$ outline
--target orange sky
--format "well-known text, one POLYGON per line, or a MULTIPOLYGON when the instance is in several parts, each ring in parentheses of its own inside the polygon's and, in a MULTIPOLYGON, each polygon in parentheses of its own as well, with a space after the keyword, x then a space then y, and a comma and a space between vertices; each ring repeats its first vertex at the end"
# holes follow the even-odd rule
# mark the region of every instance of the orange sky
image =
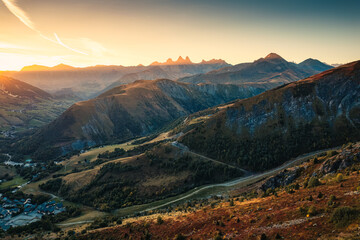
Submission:
POLYGON ((299 1, 299 5, 286 5, 286 1, 274 0, 273 5, 267 5, 265 0, 255 1, 259 5, 245 1, 225 1, 221 4, 216 1, 135 0, 131 1, 119 0, 89 0, 85 1, 75 0, 50 1, 46 0, 0 0, 0 70, 18 70, 27 65, 38 64, 51 66, 63 63, 75 66, 84 66, 102 64, 128 65, 149 64, 154 61, 165 61, 168 57, 176 58, 180 55, 189 57, 197 63, 203 59, 221 58, 233 64, 249 61, 262 57, 270 52, 276 52, 288 60, 299 62, 310 57, 329 63, 343 63, 360 59, 360 33, 358 29, 359 19, 356 14, 359 4, 354 1, 341 1, 347 7, 332 6, 332 1, 318 1, 328 5, 309 5, 311 1, 299 1), (323 15, 319 9, 323 9, 323 15))

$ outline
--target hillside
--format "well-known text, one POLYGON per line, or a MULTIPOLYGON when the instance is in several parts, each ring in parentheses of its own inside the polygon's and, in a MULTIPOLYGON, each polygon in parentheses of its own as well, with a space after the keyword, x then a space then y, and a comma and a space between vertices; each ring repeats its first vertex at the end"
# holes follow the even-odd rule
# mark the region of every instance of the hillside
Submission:
POLYGON ((93 207, 102 211, 108 211, 135 205, 154 202, 154 201, 177 195, 201 185, 226 181, 244 175, 240 169, 203 158, 183 151, 170 143, 166 143, 156 142, 157 143, 134 146, 126 152, 120 148, 116 148, 111 152, 103 152, 98 155, 95 160, 89 161, 84 160, 74 161, 78 159, 75 155, 73 160, 66 160, 62 166, 67 166, 72 165, 76 171, 69 171, 51 179, 40 185, 41 189, 58 195, 70 201, 93 207))
POLYGON ((326 71, 303 80, 291 83, 268 91, 260 95, 223 106, 220 111, 216 108, 191 115, 183 125, 176 130, 185 134, 179 139, 185 145, 198 152, 225 162, 234 163, 242 167, 257 171, 271 168, 277 166, 292 157, 308 152, 342 144, 348 141, 359 140, 360 132, 360 101, 360 60, 326 71))
MULTIPOLYGON (((24 82, 11 78, 3 76, 0 76, 0 85, 1 97, 4 99, 8 99, 10 102, 10 99, 26 99, 35 101, 38 100, 43 99, 47 99, 51 98, 51 95, 42 90, 24 82)), ((6 101, 3 102, 6 103, 6 101)))
POLYGON ((182 78, 178 79, 178 81, 198 84, 199 83, 222 83, 224 84, 229 83, 233 84, 250 83, 274 83, 279 85, 299 80, 332 68, 331 66, 323 64, 317 60, 310 59, 298 64, 288 62, 280 56, 274 53, 271 53, 264 58, 260 58, 252 63, 245 63, 223 68, 206 73, 182 78))
POLYGON ((84 228, 73 227, 68 229, 75 230, 78 239, 122 239, 131 237, 133 239, 280 239, 318 239, 323 240, 334 239, 357 239, 359 231, 360 216, 358 196, 359 195, 360 143, 346 145, 342 149, 319 155, 295 167, 291 167, 276 175, 268 178, 250 186, 232 189, 221 196, 214 196, 204 199, 197 199, 173 206, 158 212, 148 212, 149 216, 139 216, 127 219, 123 219, 122 224, 116 223, 111 217, 98 219, 84 228), (284 176, 289 177, 287 182, 272 188, 263 188, 266 184, 284 176), (324 166, 335 166, 331 172, 324 172, 324 166), (80 233, 81 228, 88 230, 80 233), (337 163, 343 163, 340 167, 337 163))
POLYGON ((0 76, 0 100, 1 104, 0 109, 0 130, 3 131, 1 135, 9 137, 19 130, 37 127, 49 122, 61 114, 73 101, 65 101, 61 100, 55 101, 50 94, 40 89, 21 81, 11 78, 3 76, 0 76))
POLYGON ((62 151, 68 151, 74 149, 82 149, 87 145, 91 146, 97 144, 112 143, 150 134, 156 131, 180 117, 223 103, 227 102, 240 98, 246 98, 259 94, 272 86, 270 85, 251 85, 247 86, 223 85, 193 85, 175 82, 170 80, 162 79, 163 80, 145 81, 137 81, 131 84, 120 86, 112 89, 93 99, 86 101, 77 103, 72 106, 57 119, 30 138, 19 143, 19 147, 25 149, 30 152, 45 146, 49 146, 62 147, 62 151))

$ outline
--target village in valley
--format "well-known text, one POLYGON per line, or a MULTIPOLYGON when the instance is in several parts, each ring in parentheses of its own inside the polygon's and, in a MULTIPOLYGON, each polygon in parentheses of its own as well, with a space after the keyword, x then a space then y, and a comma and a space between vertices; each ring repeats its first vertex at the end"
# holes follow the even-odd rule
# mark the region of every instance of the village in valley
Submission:
POLYGON ((62 203, 58 203, 54 201, 49 201, 39 204, 32 203, 32 201, 30 198, 26 199, 11 199, 4 197, 0 193, 0 226, 3 230, 7 230, 11 227, 22 226, 39 220, 45 215, 57 214, 66 210, 62 203))
POLYGON ((61 202, 56 202, 48 197, 39 201, 39 199, 33 199, 27 195, 21 196, 21 194, 17 195, 20 189, 39 177, 36 167, 40 167, 41 171, 44 171, 44 167, 40 166, 32 161, 32 159, 28 159, 23 162, 18 162, 12 161, 11 155, 6 155, 9 159, 1 164, 2 170, 10 172, 0 176, 0 189, 3 189, 0 193, 0 230, 7 230, 12 227, 22 226, 41 220, 44 215, 54 215, 66 211, 66 209, 61 202), (30 180, 27 180, 18 174, 19 171, 30 171, 30 180))

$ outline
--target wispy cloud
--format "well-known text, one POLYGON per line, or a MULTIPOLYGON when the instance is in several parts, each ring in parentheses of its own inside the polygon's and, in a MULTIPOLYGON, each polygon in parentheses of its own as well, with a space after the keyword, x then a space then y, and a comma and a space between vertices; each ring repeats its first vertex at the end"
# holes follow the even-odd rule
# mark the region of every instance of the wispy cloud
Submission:
POLYGON ((54 35, 56 39, 58 44, 70 50, 81 54, 88 55, 88 54, 72 48, 63 43, 56 33, 54 33, 54 35))
POLYGON ((13 14, 23 23, 28 27, 39 34, 41 37, 47 40, 57 44, 67 49, 80 54, 87 55, 89 55, 86 53, 72 48, 61 41, 61 40, 56 33, 54 33, 55 39, 55 40, 46 36, 39 31, 36 27, 35 25, 27 15, 25 11, 24 11, 17 5, 16 0, 2 0, 5 5, 9 10, 9 11, 13 14))

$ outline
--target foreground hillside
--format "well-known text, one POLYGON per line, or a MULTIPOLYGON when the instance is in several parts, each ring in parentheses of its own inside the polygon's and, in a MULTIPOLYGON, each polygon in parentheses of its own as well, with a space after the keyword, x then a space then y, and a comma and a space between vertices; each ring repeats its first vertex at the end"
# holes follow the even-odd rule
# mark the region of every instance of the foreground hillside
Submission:
POLYGON ((132 155, 133 152, 109 159, 100 155, 93 163, 82 162, 76 165, 77 171, 59 175, 61 177, 54 178, 41 185, 40 188, 65 198, 70 201, 93 207, 102 211, 107 211, 130 206, 153 202, 153 201, 180 194, 201 185, 226 181, 243 176, 243 172, 237 168, 184 153, 180 150, 170 144, 165 144, 156 147, 141 154, 132 155))
POLYGON ((203 74, 195 75, 178 79, 178 81, 192 83, 216 83, 229 84, 260 83, 271 83, 279 85, 299 80, 321 72, 332 68, 333 67, 314 59, 308 59, 298 64, 287 61, 280 56, 274 53, 271 53, 264 58, 260 58, 252 63, 243 63, 236 65, 222 68, 203 74))
POLYGON ((21 81, 11 78, 3 76, 0 76, 0 132, 2 129, 4 137, 9 137, 17 131, 41 126, 49 122, 61 114, 69 105, 73 103, 71 99, 66 101, 62 100, 56 100, 48 93, 40 89, 21 81))
POLYGON ((89 232, 80 234, 79 230, 75 227, 76 237, 82 239, 154 239, 356 239, 359 233, 360 213, 359 191, 360 149, 360 143, 346 145, 339 151, 330 151, 326 154, 322 154, 296 167, 289 168, 278 174, 246 188, 236 189, 221 197, 214 197, 204 200, 196 200, 188 202, 183 205, 175 206, 171 212, 124 220, 122 225, 118 225, 109 219, 98 219, 111 227, 91 231, 91 226, 87 228, 89 232))
POLYGON ((266 90, 270 86, 262 85, 245 86, 227 85, 193 85, 162 79, 163 80, 145 81, 137 81, 131 84, 121 86, 114 88, 91 100, 77 103, 72 106, 58 118, 29 139, 19 143, 19 146, 28 153, 35 151, 40 148, 53 147, 61 147, 60 151, 70 151, 74 149, 81 149, 87 146, 92 146, 96 144, 103 144, 123 141, 153 133, 178 118, 213 106, 240 98, 250 97, 258 94, 266 90))
POLYGON ((224 162, 236 164, 241 167, 253 170, 263 170, 277 166, 292 157, 318 149, 322 149, 342 144, 346 142, 360 140, 360 60, 313 76, 306 79, 288 84, 268 91, 260 95, 248 99, 240 100, 230 104, 192 115, 175 131, 186 133, 180 137, 180 141, 191 149, 224 162))

